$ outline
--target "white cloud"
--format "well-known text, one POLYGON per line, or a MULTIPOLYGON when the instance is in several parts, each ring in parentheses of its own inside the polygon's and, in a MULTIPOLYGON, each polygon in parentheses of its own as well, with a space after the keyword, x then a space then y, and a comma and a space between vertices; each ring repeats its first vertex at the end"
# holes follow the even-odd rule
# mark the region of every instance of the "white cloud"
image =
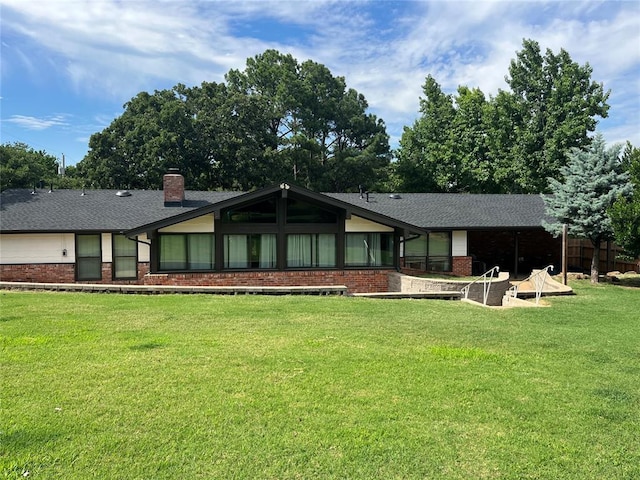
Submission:
MULTIPOLYGON (((12 32, 29 41, 30 53, 25 55, 22 45, 6 40, 7 45, 20 57, 33 76, 49 76, 48 68, 72 83, 83 98, 110 97, 122 104, 139 91, 167 88, 179 82, 194 86, 204 81, 221 81, 230 68, 243 68, 246 59, 271 48, 290 53, 301 61, 309 58, 328 66, 335 75, 345 76, 348 85, 364 94, 375 113, 386 121, 391 135, 397 140, 404 125, 411 125, 416 117, 425 77, 431 73, 447 92, 454 92, 460 84, 479 88, 488 96, 508 87, 504 80, 510 61, 521 47, 523 38, 537 39, 543 50, 565 48, 577 63, 589 62, 594 70, 593 79, 612 89, 612 110, 623 112, 628 124, 637 121, 639 87, 637 79, 640 66, 640 8, 636 2, 578 1, 565 2, 475 1, 360 2, 356 1, 183 1, 51 0, 47 1, 1 0, 3 7, 3 32, 12 32)), ((624 128, 608 120, 600 125, 620 131, 624 128)), ((627 128, 634 143, 640 143, 640 135, 627 128)))
POLYGON ((52 117, 42 118, 20 115, 13 115, 6 120, 6 121, 22 127, 29 130, 45 130, 54 127, 64 127, 69 125, 64 116, 58 115, 52 117))

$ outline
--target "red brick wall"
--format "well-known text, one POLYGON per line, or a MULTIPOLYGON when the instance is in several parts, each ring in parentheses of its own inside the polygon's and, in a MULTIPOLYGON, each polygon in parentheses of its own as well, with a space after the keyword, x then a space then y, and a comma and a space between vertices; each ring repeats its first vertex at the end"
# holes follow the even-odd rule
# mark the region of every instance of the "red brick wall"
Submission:
POLYGON ((315 286, 346 285, 350 293, 383 292, 388 291, 388 276, 391 270, 364 270, 326 271, 289 271, 247 272, 205 273, 188 273, 152 274, 144 277, 144 285, 183 285, 206 286, 315 286))
POLYGON ((75 277, 75 264, 63 263, 65 264, 29 264, 7 265, 0 265, 0 280, 11 282, 59 283, 96 283, 108 284, 112 283, 121 284, 135 284, 142 283, 142 279, 149 269, 149 263, 138 263, 138 280, 112 280, 112 263, 102 263, 102 279, 83 282, 76 282, 75 277))
POLYGON ((453 256, 452 259, 452 273, 457 276, 468 276, 472 275, 472 257, 466 256, 453 256))
POLYGON ((138 280, 112 280, 111 263, 102 263, 102 279, 84 282, 75 282, 74 264, 56 264, 0 265, 0 280, 18 282, 57 283, 137 284, 156 285, 232 286, 313 286, 346 285, 350 293, 381 292, 388 292, 388 274, 393 270, 301 271, 275 271, 249 272, 156 274, 148 275, 149 263, 138 263, 138 280))
POLYGON ((75 273, 74 264, 30 264, 8 265, 0 265, 0 280, 4 281, 19 282, 25 282, 48 283, 56 282, 63 283, 73 283, 75 280, 75 273))

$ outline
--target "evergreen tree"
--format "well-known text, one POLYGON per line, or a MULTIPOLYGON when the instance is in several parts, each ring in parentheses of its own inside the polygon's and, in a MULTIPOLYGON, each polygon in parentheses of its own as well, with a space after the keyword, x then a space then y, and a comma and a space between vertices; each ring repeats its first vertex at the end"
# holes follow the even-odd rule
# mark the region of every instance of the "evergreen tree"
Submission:
POLYGON ((591 267, 591 282, 597 284, 599 275, 599 255, 602 242, 612 240, 614 235, 611 219, 608 214, 609 209, 619 196, 627 194, 630 190, 627 173, 623 172, 619 158, 620 146, 614 146, 607 149, 602 135, 598 133, 588 149, 574 149, 569 155, 568 165, 559 168, 564 180, 549 179, 552 195, 543 195, 548 215, 557 220, 552 223, 543 222, 543 226, 552 234, 559 235, 562 231, 563 224, 567 224, 569 235, 579 238, 589 239, 593 245, 594 251, 591 267))

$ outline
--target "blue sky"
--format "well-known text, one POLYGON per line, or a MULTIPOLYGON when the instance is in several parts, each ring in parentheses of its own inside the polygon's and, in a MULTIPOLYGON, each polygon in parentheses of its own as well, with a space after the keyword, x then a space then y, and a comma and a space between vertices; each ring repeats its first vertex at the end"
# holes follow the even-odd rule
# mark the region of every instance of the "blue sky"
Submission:
POLYGON ((628 140, 640 147, 640 1, 431 1, 267 0, 263 1, 127 0, 0 0, 1 44, 1 143, 23 142, 75 165, 87 153, 90 134, 100 131, 123 112, 123 105, 139 92, 168 88, 180 83, 192 86, 207 81, 221 82, 230 68, 243 68, 247 59, 272 48, 295 56, 300 62, 310 59, 323 64, 366 97, 371 111, 384 120, 395 148, 405 126, 411 126, 418 115, 421 86, 429 73, 451 94, 461 85, 480 88, 487 96, 507 87, 504 80, 510 61, 521 48, 523 38, 531 38, 557 53, 563 47, 578 64, 589 63, 593 69, 592 79, 611 89, 609 118, 600 121, 598 128, 609 144, 628 140))

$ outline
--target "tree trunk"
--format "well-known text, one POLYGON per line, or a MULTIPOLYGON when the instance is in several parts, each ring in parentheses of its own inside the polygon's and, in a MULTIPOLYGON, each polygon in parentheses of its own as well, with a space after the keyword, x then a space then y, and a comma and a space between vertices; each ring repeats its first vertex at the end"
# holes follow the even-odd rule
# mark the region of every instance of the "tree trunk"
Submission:
POLYGON ((599 272, 600 252, 601 240, 596 241, 592 241, 593 247, 594 245, 594 250, 592 258, 591 269, 591 276, 590 274, 591 283, 599 283, 599 272))

